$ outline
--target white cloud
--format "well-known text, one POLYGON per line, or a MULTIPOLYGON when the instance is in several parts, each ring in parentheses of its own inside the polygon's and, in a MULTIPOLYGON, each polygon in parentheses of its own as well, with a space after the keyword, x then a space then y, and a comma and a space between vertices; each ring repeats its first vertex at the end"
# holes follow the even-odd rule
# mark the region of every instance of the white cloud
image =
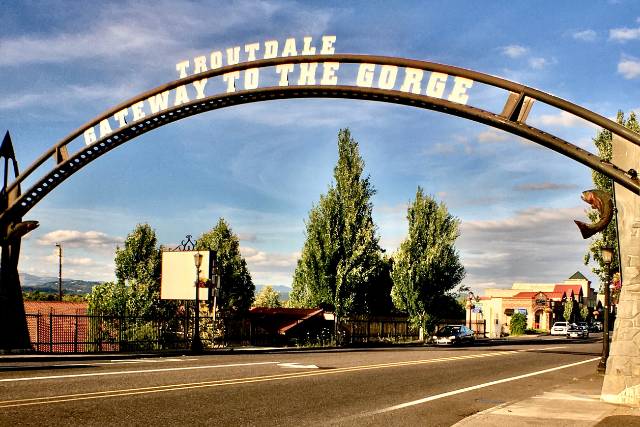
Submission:
POLYGON ((503 142, 509 139, 509 134, 501 131, 486 131, 478 134, 478 142, 481 143, 499 142, 503 142))
POLYGON ((550 182, 544 182, 546 183, 534 184, 527 184, 517 187, 513 190, 520 191, 532 191, 553 190, 561 190, 576 189, 578 185, 572 184, 561 184, 550 182))
POLYGON ((630 59, 626 59, 618 63, 618 73, 622 74, 625 78, 630 79, 636 78, 636 77, 640 76, 640 62, 630 59))
POLYGON ((291 286, 293 275, 297 264, 297 260, 301 255, 300 251, 288 254, 284 254, 276 252, 265 252, 251 247, 241 246, 240 250, 246 261, 254 284, 282 285, 291 286))
POLYGON ((265 252, 251 247, 241 246, 240 249, 242 254, 247 262, 247 264, 252 272, 257 271, 281 271, 283 267, 290 269, 292 275, 295 268, 297 260, 301 254, 300 252, 296 252, 289 254, 283 254, 276 252, 265 252))
POLYGON ((79 248, 108 257, 114 257, 117 244, 122 244, 125 240, 121 237, 110 236, 104 233, 95 231, 83 232, 72 230, 58 230, 38 237, 35 243, 41 246, 49 246, 53 249, 56 243, 60 243, 63 249, 75 249, 79 248))
POLYGON ((529 64, 532 68, 537 69, 541 69, 548 64, 548 61, 544 58, 530 58, 529 60, 529 64))
POLYGON ((640 28, 631 29, 624 27, 625 28, 610 29, 610 40, 615 40, 620 42, 624 42, 630 40, 640 39, 640 28))
POLYGON ((437 143, 432 153, 453 153, 455 150, 453 146, 453 145, 445 143, 437 143))
POLYGON ((528 49, 522 46, 516 45, 511 45, 503 48, 503 53, 513 58, 519 57, 525 54, 528 50, 528 49))
POLYGON ((538 117, 532 117, 528 122, 535 126, 547 125, 548 126, 569 127, 590 128, 597 129, 596 125, 565 111, 561 111, 558 115, 542 115, 538 117))
POLYGON ((238 233, 237 236, 240 242, 245 242, 260 243, 264 243, 264 240, 262 240, 258 239, 256 235, 253 233, 238 233))
POLYGON ((379 244, 382 248, 386 249, 389 253, 395 251, 406 237, 406 233, 402 235, 400 235, 389 237, 381 237, 379 244))
POLYGON ((399 205, 392 206, 384 205, 378 206, 374 206, 374 211, 384 212, 385 213, 389 213, 406 212, 408 205, 406 204, 397 204, 399 205))
POLYGON ((584 31, 578 32, 573 34, 573 38, 582 40, 587 41, 594 41, 596 38, 596 32, 593 30, 589 29, 584 31))
POLYGON ((502 220, 474 221, 461 224, 461 235, 455 245, 461 252, 461 259, 468 273, 464 282, 482 295, 481 287, 489 283, 505 288, 518 281, 560 283, 577 271, 581 271, 585 275, 589 274, 589 268, 583 265, 582 260, 588 249, 588 244, 582 239, 573 219, 585 219, 584 207, 557 209, 543 209, 534 206, 518 211, 514 217, 502 220))

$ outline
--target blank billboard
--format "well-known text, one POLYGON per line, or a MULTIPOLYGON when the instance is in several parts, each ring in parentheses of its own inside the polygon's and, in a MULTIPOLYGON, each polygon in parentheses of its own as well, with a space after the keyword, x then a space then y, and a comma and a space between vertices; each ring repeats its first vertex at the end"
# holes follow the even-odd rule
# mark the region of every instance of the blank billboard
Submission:
MULTIPOLYGON (((210 279, 210 259, 215 256, 215 251, 201 250, 199 251, 193 250, 191 251, 163 251, 162 256, 161 287, 160 299, 177 300, 195 300, 195 295, 196 269, 194 259, 194 255, 199 253, 203 256, 200 275, 200 279, 210 279)), ((199 288, 199 297, 200 301, 206 301, 208 297, 208 288, 199 288)))

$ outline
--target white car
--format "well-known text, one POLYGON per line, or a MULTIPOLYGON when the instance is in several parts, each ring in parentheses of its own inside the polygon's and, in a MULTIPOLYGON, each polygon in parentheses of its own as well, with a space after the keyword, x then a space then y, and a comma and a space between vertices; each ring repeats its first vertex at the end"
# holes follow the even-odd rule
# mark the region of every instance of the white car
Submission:
POLYGON ((567 322, 555 322, 553 326, 550 331, 551 335, 566 335, 569 325, 567 322))

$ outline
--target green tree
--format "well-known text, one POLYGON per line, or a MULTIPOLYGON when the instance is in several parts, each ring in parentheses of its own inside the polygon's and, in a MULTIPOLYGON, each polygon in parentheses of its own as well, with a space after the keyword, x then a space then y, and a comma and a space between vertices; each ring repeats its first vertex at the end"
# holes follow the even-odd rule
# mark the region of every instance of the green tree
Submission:
POLYGON ((338 136, 338 146, 339 158, 334 170, 335 185, 331 183, 326 194, 321 195, 318 204, 309 211, 309 218, 305 223, 305 243, 294 274, 291 298, 295 305, 301 307, 318 307, 334 311, 338 319, 347 314, 366 313, 371 309, 372 295, 366 291, 371 284, 381 273, 379 269, 381 250, 378 243, 377 230, 372 218, 373 206, 370 199, 376 192, 370 181, 370 177, 362 178, 365 163, 359 154, 359 144, 352 138, 348 129, 341 129, 338 136))
POLYGON ((580 311, 580 316, 583 321, 588 319, 589 314, 589 310, 587 305, 583 305, 580 311))
POLYGON ((510 331, 511 335, 524 335, 527 325, 527 321, 525 315, 521 313, 514 313, 511 317, 509 324, 510 331))
POLYGON ((394 264, 391 274, 393 285, 391 295, 396 308, 407 312, 412 321, 430 334, 445 310, 456 304, 455 288, 460 284, 465 275, 465 270, 460 261, 454 245, 459 233, 459 220, 450 214, 443 203, 437 204, 433 198, 424 194, 422 188, 418 187, 415 200, 409 204, 407 215, 409 230, 408 235, 393 254, 394 264))
POLYGON ((570 299, 565 302, 563 316, 566 322, 569 322, 571 318, 573 311, 573 303, 574 303, 573 299, 570 299))
POLYGON ((139 223, 133 231, 127 235, 124 244, 124 248, 117 246, 115 258, 115 274, 118 281, 104 283, 93 288, 88 300, 88 307, 92 312, 107 315, 121 316, 126 314, 139 316, 166 315, 174 314, 178 306, 177 302, 160 300, 160 283, 162 252, 163 247, 158 245, 155 231, 146 223, 139 223))
POLYGON ((257 295, 253 305, 255 307, 263 307, 276 308, 281 307, 280 296, 280 292, 275 292, 273 286, 268 285, 264 285, 262 290, 257 295))
POLYGON ((248 311, 255 298, 255 288, 246 261, 240 252, 239 239, 224 219, 220 218, 219 223, 211 230, 203 234, 197 242, 195 249, 204 250, 216 250, 220 274, 220 288, 217 303, 221 309, 234 309, 240 312, 248 311))
MULTIPOLYGON (((601 251, 601 247, 608 245, 613 248, 614 254, 613 260, 610 266, 612 275, 619 270, 616 216, 615 215, 609 225, 602 231, 590 239, 589 246, 589 251, 584 258, 584 264, 588 265, 591 260, 596 264, 591 266, 591 270, 600 278, 600 290, 602 290, 605 282, 605 264, 602 258, 601 251)), ((612 132, 605 129, 597 130, 597 137, 592 139, 598 149, 599 157, 604 161, 611 161, 613 156, 612 143, 612 132)), ((613 184, 612 180, 599 172, 593 170, 592 177, 595 188, 613 194, 613 184)), ((640 133, 640 125, 637 120, 634 112, 630 112, 629 119, 625 119, 623 111, 618 111, 616 122, 631 130, 640 133)), ((594 223, 600 220, 598 210, 592 210, 587 213, 587 217, 594 223)))
POLYGON ((157 246, 157 239, 156 234, 147 223, 143 224, 139 223, 134 231, 127 236, 124 243, 124 249, 117 245, 115 260, 116 267, 115 272, 116 277, 119 283, 123 283, 134 282, 152 284, 152 287, 159 287, 161 271, 162 252, 163 248, 157 246))

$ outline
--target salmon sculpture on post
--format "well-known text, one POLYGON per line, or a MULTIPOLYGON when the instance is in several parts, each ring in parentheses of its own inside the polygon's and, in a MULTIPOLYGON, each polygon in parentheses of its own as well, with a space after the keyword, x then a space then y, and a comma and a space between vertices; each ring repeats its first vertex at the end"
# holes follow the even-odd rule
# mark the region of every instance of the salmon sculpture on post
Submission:
POLYGON ((600 220, 596 223, 590 224, 575 220, 574 221, 580 229, 583 239, 586 239, 603 230, 610 222, 613 216, 614 210, 613 202, 610 193, 594 189, 583 192, 582 200, 589 204, 591 208, 598 211, 600 220))

